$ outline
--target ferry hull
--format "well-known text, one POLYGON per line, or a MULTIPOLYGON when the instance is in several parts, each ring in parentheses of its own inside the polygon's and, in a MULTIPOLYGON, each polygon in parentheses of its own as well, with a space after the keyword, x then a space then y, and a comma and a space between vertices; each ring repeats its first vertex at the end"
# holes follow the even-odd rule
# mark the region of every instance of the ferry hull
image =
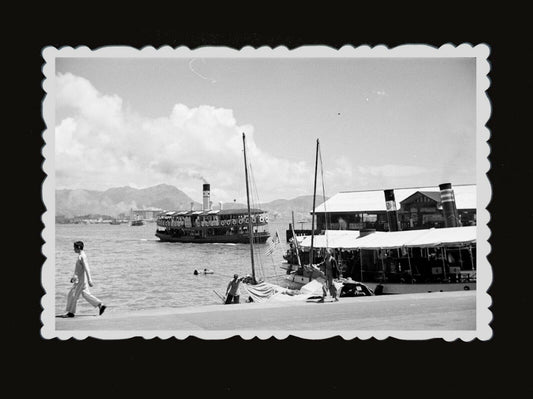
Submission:
MULTIPOLYGON (((367 286, 374 291, 375 295, 402 294, 437 292, 444 292, 470 290, 476 290, 476 282, 444 283, 417 283, 413 284, 403 283, 390 283, 362 282, 367 286)), ((298 289, 312 280, 307 276, 292 274, 286 276, 286 283, 290 289, 298 289)), ((281 267, 286 270, 287 270, 288 265, 286 264, 281 267)))
MULTIPOLYGON (((163 242, 170 242, 193 243, 249 243, 250 241, 248 235, 217 235, 206 237, 182 236, 177 237, 172 235, 160 232, 156 232, 156 236, 163 242)), ((264 243, 268 239, 269 235, 255 235, 254 238, 254 243, 264 243)))
POLYGON ((476 290, 476 282, 450 283, 417 283, 413 284, 403 283, 368 283, 364 283, 371 288, 375 293, 384 295, 391 294, 406 294, 417 293, 440 292, 460 291, 467 290, 476 290), (382 289, 378 287, 382 285, 382 289))

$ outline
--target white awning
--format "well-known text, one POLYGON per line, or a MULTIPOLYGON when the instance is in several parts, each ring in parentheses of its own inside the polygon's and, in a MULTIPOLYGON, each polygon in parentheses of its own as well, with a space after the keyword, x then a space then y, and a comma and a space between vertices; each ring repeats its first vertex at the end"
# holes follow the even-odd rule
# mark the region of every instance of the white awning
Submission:
MULTIPOLYGON (((369 249, 392 249, 406 247, 425 247, 448 246, 458 246, 471 244, 476 242, 477 231, 476 226, 468 226, 464 227, 444 228, 435 228, 419 230, 413 230, 390 232, 376 232, 360 237, 360 232, 344 230, 338 231, 330 231, 323 235, 315 235, 313 246, 315 248, 369 249)), ((303 248, 309 248, 311 244, 311 236, 305 236, 299 245, 303 248)))
MULTIPOLYGON (((326 230, 324 234, 314 236, 313 245, 314 248, 348 248, 351 243, 355 241, 359 236, 359 231, 349 230, 326 230)), ((303 240, 299 241, 299 245, 303 248, 310 248, 311 244, 311 236, 303 236, 303 240)))
POLYGON ((464 227, 444 228, 435 229, 437 228, 427 230, 425 235, 418 237, 405 245, 408 247, 423 247, 446 246, 456 246, 472 244, 476 242, 477 234, 477 226, 468 226, 464 227))
POLYGON ((425 235, 427 230, 410 230, 406 231, 386 232, 376 232, 360 238, 353 242, 350 248, 353 249, 357 248, 364 249, 391 249, 400 248, 404 246, 409 242, 421 236, 425 235))

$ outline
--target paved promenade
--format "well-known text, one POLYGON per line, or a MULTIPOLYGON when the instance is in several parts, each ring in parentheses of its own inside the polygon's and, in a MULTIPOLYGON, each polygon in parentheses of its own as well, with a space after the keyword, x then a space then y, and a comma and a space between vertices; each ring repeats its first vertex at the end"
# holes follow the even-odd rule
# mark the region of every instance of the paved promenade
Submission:
POLYGON ((113 313, 112 303, 102 317, 91 314, 80 314, 71 319, 56 318, 56 330, 97 331, 144 331, 163 330, 186 331, 223 331, 234 330, 238 331, 311 330, 402 330, 406 331, 419 330, 476 330, 476 291, 459 291, 352 298, 341 298, 340 302, 312 303, 301 302, 289 303, 248 303, 229 305, 215 305, 196 307, 147 310, 128 313, 113 313))

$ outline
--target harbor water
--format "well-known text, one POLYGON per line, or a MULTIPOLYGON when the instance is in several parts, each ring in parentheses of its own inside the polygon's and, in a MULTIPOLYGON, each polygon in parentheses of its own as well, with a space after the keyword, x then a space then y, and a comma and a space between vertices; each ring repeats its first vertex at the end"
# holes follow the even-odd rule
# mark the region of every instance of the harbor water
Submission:
MULTIPOLYGON (((141 226, 118 225, 104 224, 56 224, 55 255, 55 285, 56 313, 60 314, 65 312, 67 294, 72 285, 70 281, 78 255, 73 251, 73 242, 80 240, 84 242, 94 285, 89 291, 115 311, 125 312, 137 310, 205 305, 222 303, 216 292, 223 296, 228 283, 234 273, 244 276, 251 273, 250 244, 197 244, 161 242, 155 235, 156 223, 146 223, 141 226), (212 270, 214 274, 203 274, 204 269, 212 270), (199 275, 194 275, 194 270, 200 271, 199 275)), ((276 221, 269 224, 269 230, 272 236, 278 231, 281 241, 271 255, 264 254, 269 244, 254 244, 256 275, 274 283, 283 283, 285 271, 279 267, 284 260, 282 256, 288 247, 284 236, 289 222, 276 221)), ((97 312, 80 296, 77 313, 97 312)), ((248 296, 244 295, 241 300, 246 300, 248 296)))

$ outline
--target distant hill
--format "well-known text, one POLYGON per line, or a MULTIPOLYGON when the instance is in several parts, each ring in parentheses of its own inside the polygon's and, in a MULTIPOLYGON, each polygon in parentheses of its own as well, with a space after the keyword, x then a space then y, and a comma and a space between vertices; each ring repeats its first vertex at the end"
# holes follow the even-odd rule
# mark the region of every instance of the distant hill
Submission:
MULTIPOLYGON (((122 213, 128 214, 131 208, 138 209, 157 208, 165 210, 180 210, 189 209, 192 201, 196 210, 200 209, 202 205, 192 200, 188 195, 171 185, 161 184, 156 186, 143 189, 137 189, 130 187, 111 188, 105 191, 93 191, 80 189, 70 190, 66 189, 56 190, 56 215, 61 215, 67 217, 72 217, 89 214, 105 214, 115 217, 122 213)), ((310 220, 313 199, 311 195, 297 197, 293 199, 280 199, 254 206, 269 212, 271 220, 281 219, 290 221, 293 210, 296 222, 303 220, 310 220)), ((223 204, 224 209, 246 208, 246 204, 232 202, 223 204)), ((316 206, 320 205, 322 198, 317 198, 316 206)), ((213 204, 214 209, 218 208, 217 204, 213 204)))
MULTIPOLYGON (((294 216, 295 222, 304 221, 311 221, 311 214, 313 203, 313 195, 306 195, 304 196, 300 196, 289 200, 285 199, 279 199, 267 203, 261 204, 260 208, 268 211, 271 219, 291 220, 292 216, 292 212, 294 212, 294 216)), ((315 206, 319 205, 323 202, 321 197, 317 197, 315 206)))
POLYGON ((172 209, 189 209, 192 201, 197 210, 201 205, 193 200, 183 192, 171 185, 162 184, 144 189, 137 189, 130 187, 111 188, 105 191, 92 191, 80 189, 68 190, 70 189, 56 190, 56 214, 68 217, 72 217, 91 213, 111 215, 116 217, 121 213, 129 213, 130 209, 144 209, 149 208, 172 209))
MULTIPOLYGON (((268 202, 255 205, 253 206, 269 212, 270 220, 281 220, 289 222, 292 218, 292 212, 294 212, 294 216, 295 222, 304 221, 311 222, 311 213, 313 202, 313 195, 305 195, 290 199, 279 199, 268 202)), ((223 209, 233 209, 246 208, 246 204, 240 203, 223 203, 223 209)), ((322 204, 322 197, 316 199, 316 202, 315 206, 322 204)))

